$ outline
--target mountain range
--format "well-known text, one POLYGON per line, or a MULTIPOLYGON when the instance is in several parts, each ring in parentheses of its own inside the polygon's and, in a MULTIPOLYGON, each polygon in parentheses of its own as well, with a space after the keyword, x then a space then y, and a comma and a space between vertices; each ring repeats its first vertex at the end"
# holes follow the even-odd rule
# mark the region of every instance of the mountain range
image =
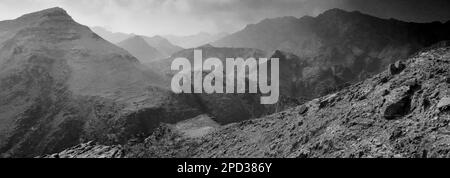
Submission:
MULTIPOLYGON (((429 23, 416 23, 404 22, 393 19, 383 19, 364 14, 357 11, 349 12, 338 9, 331 9, 315 17, 305 16, 300 18, 292 17, 282 17, 264 20, 259 23, 247 25, 244 29, 216 41, 211 45, 219 47, 239 47, 254 48, 269 51, 279 50, 291 53, 306 61, 317 68, 327 71, 344 83, 353 83, 359 81, 382 71, 387 65, 396 61, 405 59, 418 50, 443 40, 450 40, 450 21, 446 23, 437 22, 429 23)), ((298 86, 302 86, 301 82, 296 84, 298 86)))
MULTIPOLYGON (((209 43, 211 43, 224 37, 230 34, 224 33, 213 34, 203 32, 193 35, 182 36, 178 35, 158 35, 150 37, 143 35, 139 35, 148 38, 154 38, 159 39, 163 38, 168 40, 172 44, 175 46, 178 46, 185 49, 199 47, 209 43)), ((120 42, 126 39, 137 35, 135 34, 131 34, 119 32, 112 32, 102 27, 91 27, 92 31, 96 33, 107 40, 115 44, 120 42)))
MULTIPOLYGON (((110 42, 116 44, 120 45, 125 43, 129 43, 134 41, 142 41, 138 39, 141 38, 148 44, 141 44, 145 46, 140 48, 146 48, 150 47, 155 49, 149 49, 150 56, 156 56, 160 58, 166 58, 170 56, 174 53, 184 49, 170 42, 166 39, 160 36, 156 36, 150 37, 141 35, 129 34, 118 32, 112 32, 105 29, 101 27, 92 27, 91 29, 100 36, 110 42)), ((126 45, 124 46, 131 47, 126 45)), ((134 43, 140 43, 136 42, 134 43)))

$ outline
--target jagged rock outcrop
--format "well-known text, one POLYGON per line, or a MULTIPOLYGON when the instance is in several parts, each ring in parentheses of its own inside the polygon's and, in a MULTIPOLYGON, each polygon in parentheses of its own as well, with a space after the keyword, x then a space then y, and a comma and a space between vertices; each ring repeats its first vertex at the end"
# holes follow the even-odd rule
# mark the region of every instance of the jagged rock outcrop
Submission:
POLYGON ((397 61, 396 63, 392 64, 389 65, 389 74, 391 75, 395 75, 399 73, 404 70, 405 66, 401 61, 397 61))
POLYGON ((68 149, 59 153, 55 153, 55 154, 38 157, 36 158, 123 158, 124 156, 124 152, 122 147, 120 146, 109 146, 99 145, 92 142, 88 142, 88 143, 78 145, 74 147, 68 149))

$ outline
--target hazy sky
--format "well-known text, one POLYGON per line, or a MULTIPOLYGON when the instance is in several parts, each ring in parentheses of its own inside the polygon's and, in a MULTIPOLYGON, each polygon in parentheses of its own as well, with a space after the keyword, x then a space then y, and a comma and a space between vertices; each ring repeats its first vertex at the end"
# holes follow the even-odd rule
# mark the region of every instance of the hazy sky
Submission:
POLYGON ((164 34, 189 35, 204 32, 214 33, 223 32, 233 32, 241 29, 249 23, 256 23, 265 18, 270 18, 282 16, 293 16, 300 17, 304 15, 315 16, 327 9, 334 8, 340 8, 348 10, 355 10, 385 18, 392 17, 401 20, 423 22, 439 20, 444 21, 450 20, 450 0, 0 0, 0 20, 13 19, 23 14, 57 6, 64 8, 77 22, 90 26, 102 26, 114 31, 147 35, 164 34))

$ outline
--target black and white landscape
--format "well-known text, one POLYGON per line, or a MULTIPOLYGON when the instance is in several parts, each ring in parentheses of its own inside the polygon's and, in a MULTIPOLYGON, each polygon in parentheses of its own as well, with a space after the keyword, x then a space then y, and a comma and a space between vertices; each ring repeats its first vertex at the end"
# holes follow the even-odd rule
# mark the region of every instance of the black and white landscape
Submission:
MULTIPOLYGON (((65 8, 55 7, 29 13, 11 20, 0 21, 0 157, 118 158, 338 158, 373 158, 450 157, 450 21, 441 21, 446 12, 437 13, 435 21, 424 20, 412 21, 413 16, 393 14, 392 17, 377 17, 379 13, 349 10, 341 6, 327 7, 316 15, 268 17, 245 25, 239 30, 207 33, 199 31, 190 35, 170 34, 140 34, 142 30, 138 32, 115 32, 99 26, 80 24, 65 8), (280 100, 275 105, 260 105, 260 93, 226 94, 175 94, 170 87, 171 79, 176 72, 170 69, 173 60, 180 57, 193 59, 195 49, 203 50, 203 58, 216 57, 222 60, 226 58, 280 58, 280 100)), ((437 11, 450 3, 441 3, 437 11)), ((279 8, 286 8, 281 1, 279 8)))

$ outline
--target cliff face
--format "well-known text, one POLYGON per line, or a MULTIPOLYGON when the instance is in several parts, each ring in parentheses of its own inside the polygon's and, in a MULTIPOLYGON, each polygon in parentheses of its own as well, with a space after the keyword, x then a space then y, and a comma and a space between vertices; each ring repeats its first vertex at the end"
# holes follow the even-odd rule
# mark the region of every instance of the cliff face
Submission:
POLYGON ((102 39, 88 28, 77 23, 61 8, 53 8, 23 16, 14 20, 0 22, 0 152, 2 156, 25 157, 58 151, 77 144, 85 140, 94 140, 104 143, 120 143, 138 135, 147 135, 162 122, 174 122, 200 114, 193 104, 187 104, 184 99, 174 95, 163 86, 162 78, 154 72, 142 66, 137 59, 124 50, 102 39))
POLYGON ((128 145, 122 149, 123 153, 122 157, 285 157, 296 158, 319 157, 449 157, 450 129, 450 47, 438 47, 426 51, 422 51, 405 62, 397 62, 391 65, 383 72, 375 76, 337 92, 311 101, 297 107, 259 119, 228 125, 202 137, 194 139, 183 136, 177 130, 165 126, 161 127, 150 137, 144 143, 128 145))

